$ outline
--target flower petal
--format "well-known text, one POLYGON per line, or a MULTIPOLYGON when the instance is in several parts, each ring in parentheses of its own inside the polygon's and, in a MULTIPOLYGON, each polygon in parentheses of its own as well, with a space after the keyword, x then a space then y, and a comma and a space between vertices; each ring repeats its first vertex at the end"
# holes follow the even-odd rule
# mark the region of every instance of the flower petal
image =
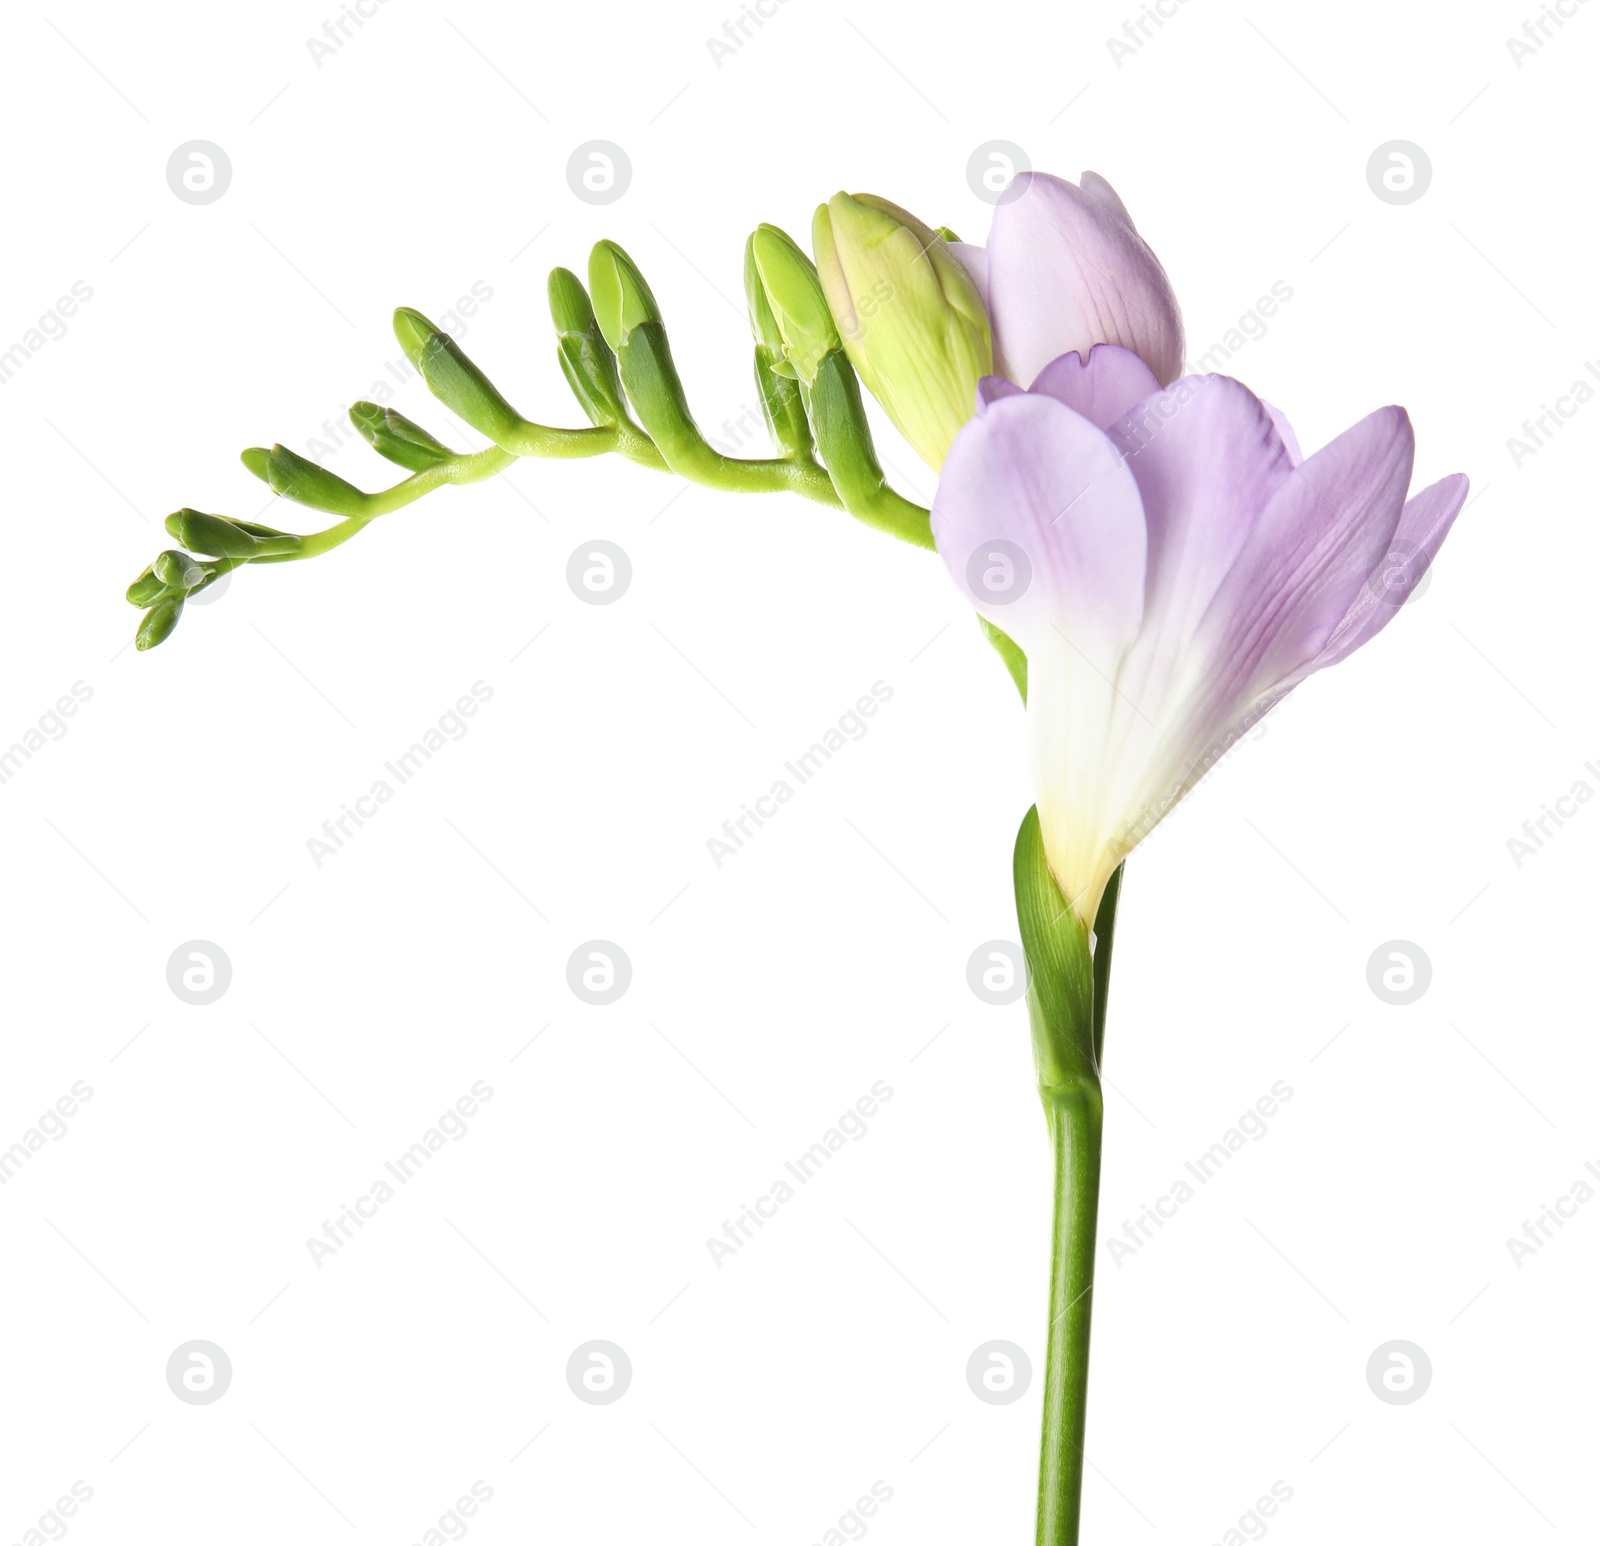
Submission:
POLYGON ((1115 344, 1094 344, 1086 358, 1073 351, 1052 360, 1037 376, 1029 390, 1054 397, 1104 430, 1145 399, 1161 389, 1147 365, 1132 351, 1115 344))
POLYGON ((1294 475, 1294 467, 1264 404, 1237 380, 1223 376, 1186 377, 1148 398, 1110 428, 1109 435, 1128 459, 1145 509, 1149 548, 1145 625, 1122 685, 1147 715, 1160 719, 1175 685, 1180 691, 1202 664, 1191 648, 1194 633, 1249 542, 1264 511, 1294 475))
POLYGON ((988 304, 994 328, 996 359, 1005 374, 1018 381, 1032 381, 1050 361, 1071 350, 1086 356, 1095 343, 1117 343, 1139 354, 1162 384, 1176 379, 1182 368, 1183 330, 1175 296, 1159 261, 1133 228, 1119 200, 1097 179, 1088 191, 1047 173, 1023 172, 1014 180, 1009 196, 996 207, 988 246, 988 304))
POLYGON ((1089 421, 1046 394, 1020 394, 991 400, 959 433, 944 463, 931 517, 935 543, 957 585, 980 613, 1015 638, 1029 658, 1028 731, 1045 849, 1056 878, 1079 911, 1090 918, 1112 867, 1102 836, 1115 822, 1100 806, 1109 793, 1099 774, 1105 744, 1115 738, 1119 717, 1131 711, 1115 682, 1123 657, 1138 635, 1144 612, 1146 545, 1144 514, 1133 474, 1113 443, 1089 421))
POLYGON ((1299 465, 1304 459, 1298 440, 1289 421, 1284 413, 1273 405, 1262 399, 1262 405, 1270 417, 1294 465, 1299 465))
POLYGON ((1295 672, 1287 684, 1291 686, 1315 672, 1337 663, 1381 631, 1415 591, 1438 552, 1466 498, 1470 482, 1464 474, 1453 474, 1432 484, 1406 502, 1391 545, 1333 631, 1322 651, 1295 672))
POLYGON ((1188 726, 1190 755, 1202 755, 1217 738, 1321 652, 1390 547, 1401 516, 1413 461, 1414 437, 1405 410, 1389 406, 1370 415, 1297 467, 1267 504, 1194 634, 1196 654, 1210 663, 1204 690, 1197 694, 1188 726))
POLYGON ((981 412, 991 404, 1005 398, 1024 394, 1023 388, 1001 376, 989 375, 980 378, 977 384, 976 394, 978 411, 981 412))
POLYGON ((1137 634, 1143 611, 1146 546, 1143 510, 1133 476, 1110 440, 1088 421, 1048 396, 1021 394, 990 401, 958 434, 944 463, 931 515, 935 543, 955 582, 981 614, 1008 632, 1029 654, 1061 631, 1098 660, 1112 662, 1137 634))

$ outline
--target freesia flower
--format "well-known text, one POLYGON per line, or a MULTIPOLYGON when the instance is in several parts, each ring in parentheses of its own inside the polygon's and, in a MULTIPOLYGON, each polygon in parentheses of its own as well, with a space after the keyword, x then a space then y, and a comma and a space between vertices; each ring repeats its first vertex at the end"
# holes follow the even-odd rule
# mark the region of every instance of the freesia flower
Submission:
POLYGON ((1080 185, 1044 173, 1023 172, 997 203, 986 247, 946 240, 904 209, 876 196, 839 193, 815 212, 813 243, 818 272, 850 361, 896 426, 928 464, 938 471, 955 435, 971 415, 974 385, 991 369, 1016 383, 1030 382, 1047 363, 1072 350, 1085 355, 1097 343, 1116 343, 1140 356, 1162 385, 1176 379, 1183 365, 1182 319, 1168 278, 1108 181, 1086 172, 1080 185))
POLYGON ((1240 734, 1307 676, 1340 660, 1383 629, 1436 554, 1467 493, 1467 478, 1452 474, 1407 500, 1415 446, 1405 410, 1383 407, 1304 460, 1286 420, 1241 384, 1225 376, 1189 376, 1163 388, 1145 362, 1124 347, 1102 345, 1051 361, 1028 391, 993 376, 979 385, 977 414, 956 437, 944 464, 931 518, 936 544, 954 579, 980 613, 1015 639, 1028 656, 1028 737, 1045 855, 1062 893, 1087 924, 1116 866, 1240 734))
POLYGON ((1139 356, 1162 386, 1174 381, 1183 369, 1184 333, 1176 295, 1158 259, 1138 233, 1112 185, 1094 172, 1084 172, 1079 185, 1046 173, 1027 171, 1017 175, 996 205, 986 246, 953 243, 951 248, 975 280, 990 312, 997 373, 1019 384, 1031 382, 1048 363, 1071 351, 1085 356, 1096 343, 1115 343, 1139 356))

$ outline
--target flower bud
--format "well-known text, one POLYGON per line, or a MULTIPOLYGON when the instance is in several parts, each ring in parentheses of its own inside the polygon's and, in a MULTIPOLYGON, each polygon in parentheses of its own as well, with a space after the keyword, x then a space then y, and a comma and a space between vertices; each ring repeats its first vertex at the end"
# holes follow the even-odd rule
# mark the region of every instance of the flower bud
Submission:
POLYGON ((137 650, 146 651, 159 645, 171 634, 181 616, 184 604, 182 597, 176 597, 160 602, 147 613, 136 633, 135 644, 137 650))
POLYGON ((358 401, 350 406, 349 417, 358 431, 373 449, 390 461, 414 473, 453 459, 455 454, 427 431, 394 410, 366 401, 358 401))
MULTIPOLYGON (((189 553, 167 550, 158 556, 148 572, 160 583, 162 593, 181 595, 197 587, 205 577, 206 571, 189 553)), ((143 604, 148 606, 160 597, 150 596, 143 604)), ((129 600, 134 599, 130 588, 129 600)))
POLYGON ((627 414, 616 359, 603 335, 588 294, 578 276, 559 266, 549 275, 548 296, 552 320, 558 336, 558 362, 574 394, 593 425, 613 425, 626 420, 627 414))
POLYGON ((875 196, 838 194, 817 210, 812 231, 818 272, 850 361, 906 439, 936 471, 957 431, 973 414, 977 381, 994 367, 989 318, 976 283, 940 236, 902 208, 875 196))
POLYGON ((661 312, 643 275, 625 251, 613 241, 601 241, 592 249, 588 265, 589 285, 595 319, 607 344, 615 351, 621 351, 634 328, 648 322, 661 322, 661 312))
POLYGON ((166 593, 167 586, 164 580, 155 573, 155 564, 147 567, 126 590, 125 595, 128 603, 141 608, 148 608, 166 593))
POLYGON ((524 421, 488 378, 461 350, 452 338, 415 310, 402 307, 394 313, 393 326, 398 342, 435 397, 468 424, 498 444, 519 437, 524 421))
POLYGON ((365 513, 369 498, 364 492, 317 464, 281 445, 270 448, 252 447, 241 453, 241 461, 253 474, 268 484, 273 493, 315 509, 342 516, 353 516, 365 513))
MULTIPOLYGON (((165 526, 168 533, 185 547, 209 556, 244 559, 291 553, 299 548, 300 538, 268 528, 250 526, 184 507, 166 518, 165 526)), ((193 588, 204 575, 197 571, 191 579, 179 566, 182 562, 192 563, 185 554, 161 554, 153 567, 155 574, 163 580, 169 590, 177 588, 181 576, 184 590, 193 588)))
POLYGON ((809 386, 814 381, 824 356, 843 347, 816 268, 802 250, 778 227, 762 224, 750 238, 747 251, 746 280, 753 325, 776 334, 787 369, 775 364, 780 373, 794 375, 809 386))
POLYGON ((566 268, 558 267, 551 271, 547 284, 548 301, 554 326, 558 334, 564 336, 571 334, 584 335, 595 322, 595 314, 587 292, 578 277, 566 268))

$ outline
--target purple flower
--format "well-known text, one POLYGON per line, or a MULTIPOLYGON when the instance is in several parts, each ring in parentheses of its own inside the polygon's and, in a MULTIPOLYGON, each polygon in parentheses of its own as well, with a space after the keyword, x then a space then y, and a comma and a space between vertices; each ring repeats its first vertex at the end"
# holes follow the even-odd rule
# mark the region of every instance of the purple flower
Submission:
POLYGON ((1162 388, 1144 361, 1125 348, 1103 345, 1052 360, 1027 392, 996 376, 980 382, 978 412, 957 435, 943 466, 932 518, 935 542, 956 582, 981 614, 1013 637, 1028 656, 1028 733, 1045 851, 1058 884, 1083 920, 1091 921, 1114 868, 1243 732, 1305 677, 1343 658, 1383 628, 1423 575, 1466 498, 1467 478, 1453 474, 1408 499, 1414 434, 1403 408, 1383 407, 1304 460, 1283 416, 1230 377, 1190 375, 1162 388))
POLYGON ((1135 229, 1126 208, 1110 184, 1096 173, 1085 172, 1079 186, 1053 175, 1031 171, 1018 174, 996 206, 986 247, 955 243, 951 248, 977 283, 990 313, 997 373, 1016 382, 1030 381, 1053 360, 1072 350, 1085 356, 1096 343, 1115 343, 1139 356, 1161 385, 1172 382, 1182 371, 1184 336, 1179 306, 1161 264, 1135 229))

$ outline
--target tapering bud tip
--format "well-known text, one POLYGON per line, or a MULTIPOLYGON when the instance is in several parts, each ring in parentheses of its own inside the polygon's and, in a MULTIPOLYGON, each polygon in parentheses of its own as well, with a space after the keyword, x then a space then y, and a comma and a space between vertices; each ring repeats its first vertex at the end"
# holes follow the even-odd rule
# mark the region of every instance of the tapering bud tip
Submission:
POLYGON ((393 318, 393 331, 407 358, 414 367, 421 371, 425 354, 436 339, 442 336, 441 331, 418 311, 407 307, 396 308, 393 318))
POLYGON ((147 613, 136 633, 135 644, 137 650, 144 651, 154 648, 166 640, 175 628, 182 613, 184 601, 179 597, 160 602, 147 613))
POLYGON ((647 323, 661 321, 661 313, 648 284, 634 262, 618 244, 607 240, 597 243, 591 252, 588 268, 589 286, 594 315, 603 336, 613 350, 621 350, 634 328, 647 323))
POLYGON ((452 459, 456 454, 425 429, 394 410, 366 401, 358 401, 350 406, 349 416, 356 429, 373 449, 390 461, 411 471, 418 472, 452 459))
POLYGON ((763 224, 750 238, 747 286, 752 266, 768 306, 774 328, 780 337, 786 362, 804 382, 813 382, 824 357, 842 346, 816 266, 788 235, 775 226, 763 224))
POLYGON ((586 334, 596 319, 588 293, 579 277, 565 268, 557 267, 551 271, 548 281, 548 300, 553 323, 558 334, 586 334))

